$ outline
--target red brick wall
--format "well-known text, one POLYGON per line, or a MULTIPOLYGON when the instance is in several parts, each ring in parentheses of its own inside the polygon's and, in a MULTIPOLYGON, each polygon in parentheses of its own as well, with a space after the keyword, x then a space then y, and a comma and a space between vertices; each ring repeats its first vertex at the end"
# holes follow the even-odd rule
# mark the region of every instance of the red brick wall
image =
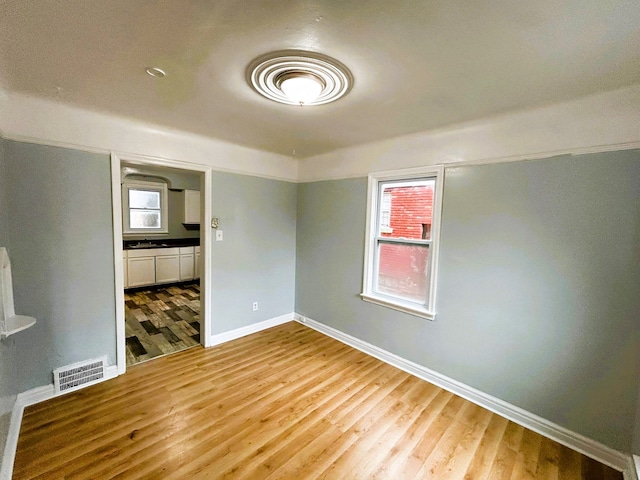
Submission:
MULTIPOLYGON (((423 301, 427 285, 428 259, 429 253, 427 247, 420 247, 397 245, 383 245, 380 254, 378 285, 380 291, 396 295, 401 295, 419 301, 423 301)), ((422 239, 423 224, 431 225, 433 208, 433 186, 408 186, 391 188, 391 206, 390 223, 391 233, 382 233, 383 237, 422 239)))
POLYGON ((433 198, 434 189, 430 186, 400 187, 391 189, 391 204, 390 227, 394 232, 387 234, 382 235, 396 238, 400 237, 418 239, 422 238, 422 224, 431 224, 432 220, 433 198))

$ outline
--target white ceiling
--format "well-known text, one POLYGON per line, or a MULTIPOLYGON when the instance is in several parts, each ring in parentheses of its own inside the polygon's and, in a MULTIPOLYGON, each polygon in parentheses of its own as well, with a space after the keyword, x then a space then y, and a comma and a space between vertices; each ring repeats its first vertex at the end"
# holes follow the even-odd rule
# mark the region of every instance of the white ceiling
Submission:
POLYGON ((640 0, 538 0, 532 1, 498 0, 483 2, 464 0, 373 0, 361 1, 327 0, 270 1, 144 0, 0 0, 0 88, 192 132, 242 145, 301 158, 337 149, 570 99, 640 83, 640 0), (245 82, 245 68, 257 56, 280 49, 307 49, 334 57, 349 67, 355 78, 354 89, 335 104, 307 108, 277 104, 258 96, 245 82), (145 74, 147 65, 165 69, 168 77, 158 80, 145 74))

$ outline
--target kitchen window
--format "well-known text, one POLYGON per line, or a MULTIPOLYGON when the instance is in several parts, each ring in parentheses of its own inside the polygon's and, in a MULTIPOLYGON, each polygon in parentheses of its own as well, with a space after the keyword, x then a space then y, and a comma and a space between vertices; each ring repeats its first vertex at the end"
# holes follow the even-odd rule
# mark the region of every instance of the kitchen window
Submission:
POLYGON ((401 171, 377 173, 369 176, 369 197, 367 217, 367 240, 365 248, 365 262, 362 298, 367 301, 429 319, 435 318, 438 243, 442 197, 443 167, 432 167, 401 171))
POLYGON ((122 186, 123 234, 159 234, 168 233, 168 208, 167 203, 168 189, 166 183, 162 183, 138 181, 125 181, 122 186))

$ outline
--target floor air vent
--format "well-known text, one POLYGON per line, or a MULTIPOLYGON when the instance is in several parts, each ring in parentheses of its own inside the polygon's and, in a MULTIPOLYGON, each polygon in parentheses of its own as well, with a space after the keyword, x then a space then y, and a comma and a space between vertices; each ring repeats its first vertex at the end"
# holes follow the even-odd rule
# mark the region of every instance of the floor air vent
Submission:
POLYGON ((90 360, 59 368, 53 371, 55 389, 56 393, 66 393, 96 383, 104 378, 106 363, 106 357, 102 357, 98 359, 90 360))

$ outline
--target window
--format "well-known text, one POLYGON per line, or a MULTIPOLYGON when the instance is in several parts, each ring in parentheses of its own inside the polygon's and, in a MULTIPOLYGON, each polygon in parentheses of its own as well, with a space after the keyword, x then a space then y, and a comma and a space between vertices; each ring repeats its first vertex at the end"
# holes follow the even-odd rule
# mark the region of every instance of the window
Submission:
POLYGON ((168 233, 168 212, 167 201, 168 189, 166 183, 161 183, 125 180, 122 187, 123 223, 123 234, 131 234, 168 233))
POLYGON ((369 176, 369 199, 367 223, 367 241, 365 251, 365 263, 362 299, 430 319, 435 318, 435 303, 438 243, 443 171, 442 166, 433 168, 374 174, 369 176))

